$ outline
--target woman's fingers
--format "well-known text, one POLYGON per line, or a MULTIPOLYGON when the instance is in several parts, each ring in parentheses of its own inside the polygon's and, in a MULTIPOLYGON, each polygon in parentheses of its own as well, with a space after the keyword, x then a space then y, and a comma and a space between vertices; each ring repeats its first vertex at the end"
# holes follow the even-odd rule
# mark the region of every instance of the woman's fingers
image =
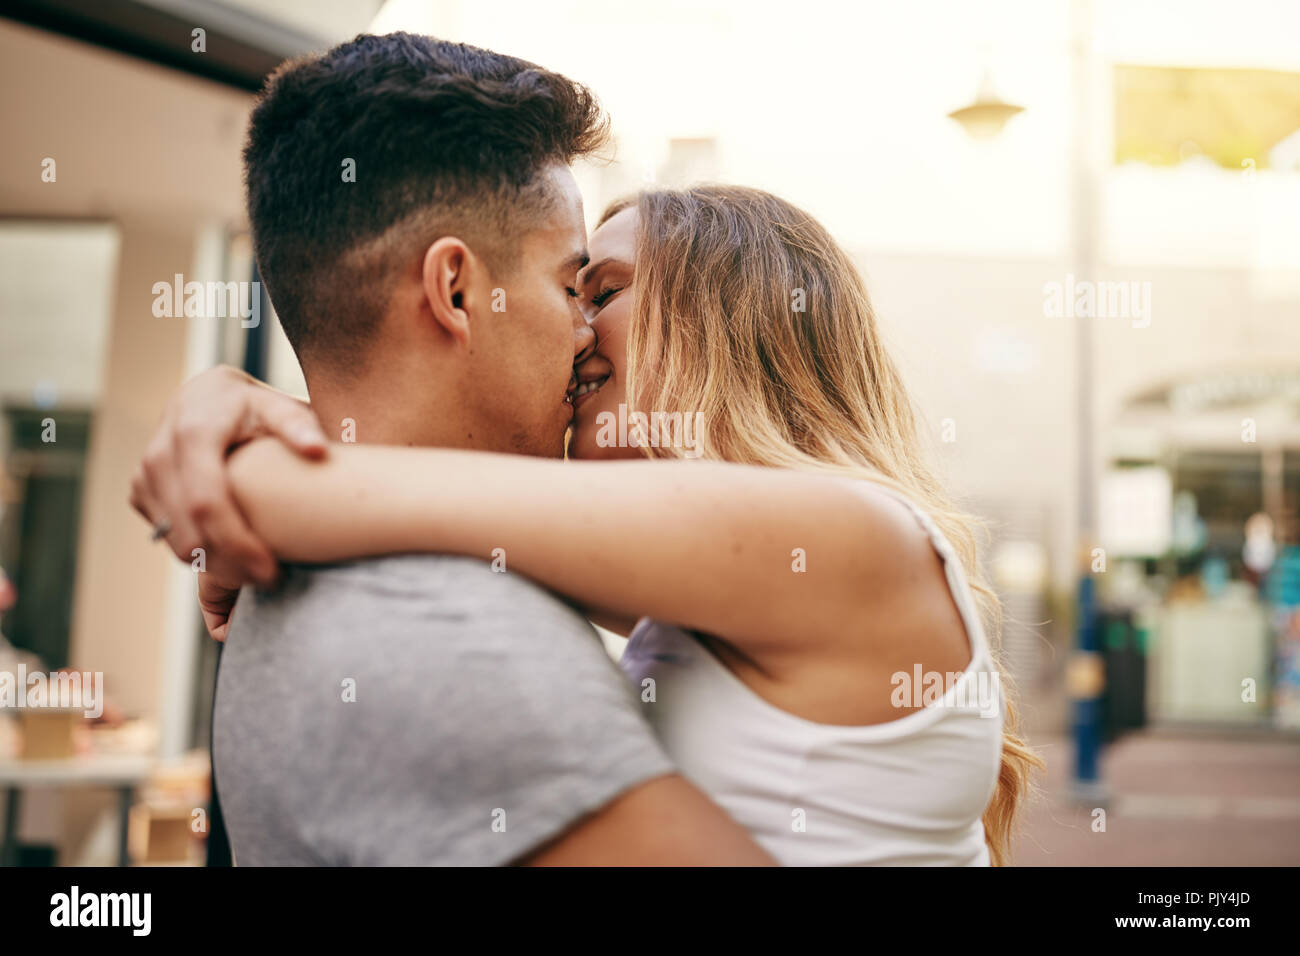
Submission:
POLYGON ((220 570, 223 583, 252 581, 264 587, 273 586, 278 576, 278 565, 273 554, 249 526, 232 495, 225 466, 226 441, 201 429, 181 429, 176 430, 174 458, 179 491, 177 496, 184 511, 188 526, 193 528, 197 541, 189 552, 177 554, 183 560, 194 561, 194 548, 203 548, 204 570, 209 573, 220 570))
POLYGON ((260 383, 238 370, 219 366, 189 380, 172 399, 163 420, 147 450, 131 496, 132 505, 153 525, 168 524, 167 542, 179 559, 192 564, 201 550, 208 571, 219 568, 222 585, 248 581, 269 587, 279 577, 274 555, 249 526, 232 495, 224 462, 231 449, 259 435, 272 435, 306 458, 323 458, 328 442, 309 406, 260 383))
POLYGON ((133 509, 151 526, 155 525, 155 518, 158 508, 150 488, 142 462, 137 468, 132 480, 129 502, 133 509))
POLYGON ((251 409, 260 433, 276 437, 307 458, 322 458, 326 455, 328 442, 318 420, 308 405, 293 398, 269 389, 261 389, 262 394, 251 409))
POLYGON ((153 526, 155 533, 163 530, 166 543, 181 560, 189 561, 192 550, 198 546, 198 536, 184 508, 169 451, 165 444, 168 433, 165 425, 151 442, 133 483, 131 500, 134 507, 153 526))
POLYGON ((225 588, 209 577, 200 577, 198 592, 199 602, 205 626, 211 637, 218 641, 225 641, 228 632, 229 618, 239 593, 237 588, 225 588))

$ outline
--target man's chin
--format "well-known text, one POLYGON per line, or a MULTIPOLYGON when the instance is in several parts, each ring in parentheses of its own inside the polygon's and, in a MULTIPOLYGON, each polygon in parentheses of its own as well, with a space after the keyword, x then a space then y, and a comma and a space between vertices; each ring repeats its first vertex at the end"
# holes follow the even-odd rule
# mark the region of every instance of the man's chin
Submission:
POLYGON ((542 423, 539 419, 529 434, 517 434, 512 443, 516 452, 534 457, 551 458, 566 458, 571 433, 572 417, 572 407, 564 403, 551 422, 542 423))
POLYGON ((479 446, 484 450, 489 451, 493 450, 542 458, 561 458, 565 456, 569 437, 569 420, 556 420, 548 423, 535 421, 531 429, 518 429, 509 436, 507 440, 493 445, 479 446))

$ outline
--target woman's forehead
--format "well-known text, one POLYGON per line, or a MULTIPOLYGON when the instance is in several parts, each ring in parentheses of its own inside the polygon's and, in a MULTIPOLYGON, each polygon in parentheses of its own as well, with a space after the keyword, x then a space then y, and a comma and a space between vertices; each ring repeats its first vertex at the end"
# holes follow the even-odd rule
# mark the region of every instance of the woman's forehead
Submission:
POLYGON ((636 207, 629 207, 614 215, 592 233, 589 242, 591 261, 595 263, 611 258, 621 259, 629 262, 634 260, 636 235, 639 218, 636 207))

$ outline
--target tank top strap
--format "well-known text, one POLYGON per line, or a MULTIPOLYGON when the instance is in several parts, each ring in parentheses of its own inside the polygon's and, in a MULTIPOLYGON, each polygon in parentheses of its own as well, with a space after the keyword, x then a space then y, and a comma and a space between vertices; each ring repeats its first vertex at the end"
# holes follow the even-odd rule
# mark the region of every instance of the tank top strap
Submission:
POLYGON ((885 485, 867 480, 870 486, 889 495, 907 508, 927 535, 933 548, 943 562, 947 584, 968 633, 973 657, 981 651, 987 652, 988 647, 983 627, 961 559, 950 542, 927 512, 912 501, 905 495, 885 485))

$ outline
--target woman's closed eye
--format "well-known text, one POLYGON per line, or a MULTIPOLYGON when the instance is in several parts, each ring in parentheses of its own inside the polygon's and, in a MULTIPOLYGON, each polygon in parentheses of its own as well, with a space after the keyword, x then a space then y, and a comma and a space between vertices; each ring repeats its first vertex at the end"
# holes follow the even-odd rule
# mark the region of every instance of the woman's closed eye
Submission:
POLYGON ((616 294, 623 290, 618 287, 604 288, 590 298, 590 302, 596 309, 600 309, 605 304, 616 294))

